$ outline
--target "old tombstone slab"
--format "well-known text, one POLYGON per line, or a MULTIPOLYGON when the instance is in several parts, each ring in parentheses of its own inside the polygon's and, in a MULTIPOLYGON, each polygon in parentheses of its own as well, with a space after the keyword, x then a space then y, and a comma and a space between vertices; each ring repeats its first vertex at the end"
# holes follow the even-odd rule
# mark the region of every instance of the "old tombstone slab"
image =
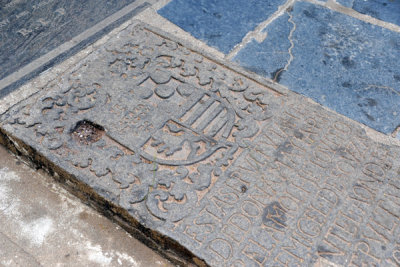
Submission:
POLYGON ((272 90, 254 77, 247 76, 220 62, 216 62, 158 30, 142 24, 133 24, 114 36, 64 74, 49 82, 46 88, 10 109, 0 120, 2 142, 53 171, 81 191, 118 215, 124 217, 159 243, 172 241, 185 251, 212 266, 312 266, 322 261, 345 266, 359 266, 365 263, 388 266, 400 265, 400 148, 376 143, 367 136, 359 125, 308 101, 302 96, 272 90))
POLYGON ((126 16, 130 17, 140 5, 136 4, 137 0, 117 0, 107 1, 91 0, 85 1, 71 0, 67 1, 43 0, 23 1, 11 0, 6 0, 0 2, 0 96, 7 94, 17 86, 12 83, 21 84, 23 78, 28 79, 31 72, 39 72, 80 49, 70 50, 77 45, 81 47, 93 41, 116 24, 120 23, 126 16), (51 51, 54 53, 42 59, 40 65, 36 65, 13 78, 3 79, 30 63, 44 56, 51 51), (104 23, 108 25, 99 25, 94 29, 75 40, 73 44, 66 43, 120 10, 124 10, 104 23), (58 51, 53 51, 63 45, 58 51))

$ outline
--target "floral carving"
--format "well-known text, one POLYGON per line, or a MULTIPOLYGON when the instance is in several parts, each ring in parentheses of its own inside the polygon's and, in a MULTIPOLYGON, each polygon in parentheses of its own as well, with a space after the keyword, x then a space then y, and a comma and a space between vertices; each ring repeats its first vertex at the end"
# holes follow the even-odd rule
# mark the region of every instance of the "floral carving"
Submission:
POLYGON ((191 211, 187 208, 198 205, 200 195, 208 190, 212 183, 213 178, 218 179, 234 159, 240 149, 248 146, 250 141, 259 131, 259 122, 270 119, 270 95, 266 90, 257 88, 254 83, 191 51, 181 45, 143 29, 139 26, 122 31, 117 38, 76 66, 35 96, 31 106, 22 104, 16 107, 12 116, 8 116, 8 123, 14 127, 21 127, 30 133, 31 138, 63 161, 90 177, 89 181, 105 190, 107 183, 112 183, 113 193, 121 206, 144 216, 149 212, 155 220, 178 222, 191 211), (102 127, 102 134, 92 142, 77 142, 72 133, 77 125, 83 121, 91 122, 102 127))

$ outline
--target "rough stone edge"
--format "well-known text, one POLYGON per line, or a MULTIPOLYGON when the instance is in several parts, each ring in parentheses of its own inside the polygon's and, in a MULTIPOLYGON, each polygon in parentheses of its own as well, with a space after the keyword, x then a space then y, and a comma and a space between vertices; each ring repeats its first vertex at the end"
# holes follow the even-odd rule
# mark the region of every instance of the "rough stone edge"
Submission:
POLYGON ((134 218, 124 209, 112 203, 108 200, 101 196, 93 189, 90 186, 83 183, 67 170, 57 164, 57 160, 53 161, 45 157, 33 147, 25 143, 0 127, 0 145, 4 146, 30 167, 36 169, 41 169, 48 173, 53 179, 65 189, 80 199, 85 204, 93 208, 121 227, 135 238, 164 257, 172 263, 178 266, 189 266, 194 264, 198 266, 208 266, 204 261, 196 256, 190 251, 176 241, 142 225, 139 221, 134 218))

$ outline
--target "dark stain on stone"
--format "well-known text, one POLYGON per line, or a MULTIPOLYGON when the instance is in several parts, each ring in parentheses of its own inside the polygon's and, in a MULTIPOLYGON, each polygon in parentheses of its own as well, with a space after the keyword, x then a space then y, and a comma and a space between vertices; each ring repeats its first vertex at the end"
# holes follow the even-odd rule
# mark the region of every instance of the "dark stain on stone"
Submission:
POLYGON ((272 73, 271 74, 271 78, 276 82, 280 82, 281 76, 284 70, 284 68, 280 68, 276 70, 272 73))
POLYGON ((326 247, 320 245, 316 247, 318 248, 317 249, 318 255, 322 257, 331 259, 332 257, 333 252, 326 248, 326 247))
POLYGON ((223 35, 222 34, 216 33, 214 34, 206 34, 206 38, 211 39, 219 38, 223 35))
POLYGON ((286 10, 286 12, 291 13, 293 10, 293 6, 289 6, 286 10))
POLYGON ((367 98, 365 99, 364 99, 362 103, 360 103, 356 104, 360 107, 373 107, 377 106, 378 102, 375 99, 371 98, 367 98))
POLYGON ((393 76, 395 80, 400 81, 400 75, 394 74, 393 76))
POLYGON ((215 13, 214 11, 213 16, 219 19, 223 18, 222 17, 222 15, 220 13, 216 12, 215 13))
POLYGON ((377 101, 376 100, 371 98, 367 98, 366 101, 367 101, 367 105, 371 107, 377 106, 377 101))
POLYGON ((386 246, 382 245, 381 248, 382 250, 386 250, 386 246))
POLYGON ((248 188, 244 185, 243 184, 240 188, 242 193, 243 193, 247 192, 248 188))
POLYGON ((351 83, 349 82, 344 82, 343 81, 342 86, 346 88, 350 88, 351 87, 351 83))
POLYGON ((82 144, 88 145, 95 142, 99 141, 102 137, 104 133, 104 128, 96 124, 86 120, 83 120, 78 122, 71 134, 73 138, 77 141, 82 144))
POLYGON ((373 121, 375 121, 375 118, 374 117, 370 115, 366 112, 363 110, 362 109, 362 113, 366 116, 368 120, 373 121))
POLYGON ((277 229, 281 229, 286 227, 286 220, 287 220, 286 216, 286 212, 284 208, 282 208, 280 204, 276 201, 275 201, 271 203, 264 209, 262 220, 264 225, 265 225, 277 228, 277 229))
POLYGON ((314 19, 315 18, 316 18, 315 12, 313 9, 312 11, 308 10, 304 10, 303 13, 306 17, 314 19))
POLYGON ((297 130, 294 131, 294 136, 299 139, 303 139, 304 138, 304 134, 297 130))
POLYGON ((347 56, 343 58, 342 57, 341 63, 346 69, 350 69, 355 67, 356 63, 351 59, 349 59, 351 58, 347 56))
POLYGON ((281 152, 291 153, 291 152, 293 149, 293 147, 290 141, 286 140, 285 142, 279 145, 275 153, 275 155, 277 158, 281 157, 283 153, 281 152))

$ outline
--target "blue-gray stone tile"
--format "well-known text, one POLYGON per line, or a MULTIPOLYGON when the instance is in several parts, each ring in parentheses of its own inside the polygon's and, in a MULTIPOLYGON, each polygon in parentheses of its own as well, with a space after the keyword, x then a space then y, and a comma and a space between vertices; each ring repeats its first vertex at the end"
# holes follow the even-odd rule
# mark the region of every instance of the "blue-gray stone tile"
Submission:
POLYGON ((384 21, 400 25, 400 1, 396 0, 354 0, 353 5, 352 3, 352 8, 358 12, 365 14, 384 21))
POLYGON ((243 38, 248 32, 253 30, 258 24, 265 20, 277 10, 280 5, 284 4, 287 0, 193 0, 174 0, 158 11, 158 13, 191 34, 195 37, 204 41, 211 46, 215 47, 224 53, 228 53, 236 44, 240 43, 243 38))
POLYGON ((303 2, 297 2, 290 13, 286 13, 269 25, 265 30, 268 34, 265 40, 261 43, 253 41, 240 51, 234 60, 238 61, 241 65, 264 76, 274 79, 294 91, 310 97, 316 101, 338 112, 367 125, 383 133, 392 133, 400 123, 400 34, 312 4, 303 2))
POLYGON ((337 3, 343 6, 354 9, 356 11, 362 14, 371 16, 372 17, 383 21, 392 23, 400 25, 400 1, 396 0, 336 0, 337 3))
POLYGON ((22 0, 18 1, 1 1, 0 8, 0 79, 1 79, 64 43, 70 40, 77 35, 129 4, 135 2, 135 0, 113 0, 109 1, 91 0, 84 1, 78 0, 47 1, 43 0, 22 0))

